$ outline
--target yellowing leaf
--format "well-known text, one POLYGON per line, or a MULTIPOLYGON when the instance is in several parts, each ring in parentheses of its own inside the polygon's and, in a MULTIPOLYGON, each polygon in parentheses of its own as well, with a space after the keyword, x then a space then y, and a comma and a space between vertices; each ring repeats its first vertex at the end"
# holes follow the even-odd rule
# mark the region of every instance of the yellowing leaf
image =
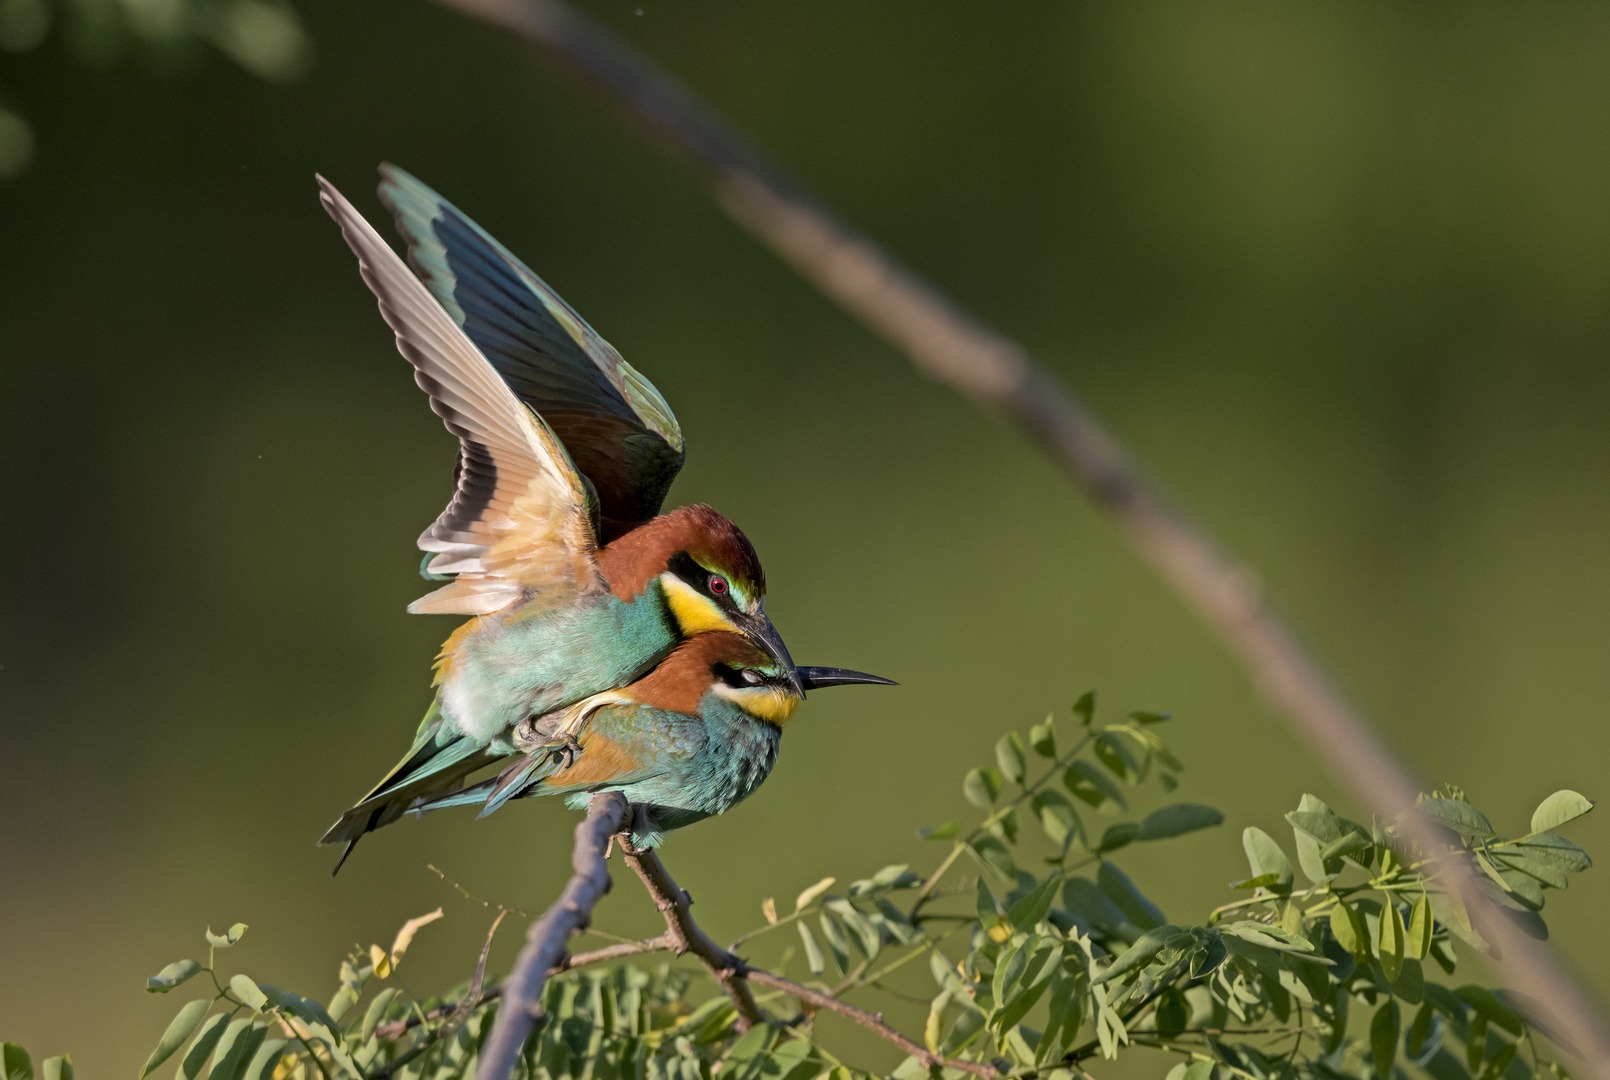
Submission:
POLYGON ((385 978, 396 969, 419 929, 428 924, 443 917, 443 911, 440 907, 433 912, 408 920, 398 932, 388 955, 377 945, 372 945, 370 951, 376 977, 385 978))
POLYGON ((778 921, 775 899, 767 895, 763 900, 761 905, 763 914, 769 924, 776 925, 778 921))
POLYGON ((826 877, 801 892, 796 899, 794 912, 800 911, 824 893, 835 883, 836 877, 826 877))

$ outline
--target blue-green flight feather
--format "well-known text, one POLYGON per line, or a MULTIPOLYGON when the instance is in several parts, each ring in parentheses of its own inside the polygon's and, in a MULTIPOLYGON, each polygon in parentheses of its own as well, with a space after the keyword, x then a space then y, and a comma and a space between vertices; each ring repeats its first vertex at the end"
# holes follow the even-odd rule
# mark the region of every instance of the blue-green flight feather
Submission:
POLYGON ((409 245, 409 260, 418 276, 510 387, 549 424, 598 494, 602 543, 657 515, 684 458, 684 438, 673 414, 660 393, 532 271, 468 217, 403 169, 383 164, 380 194, 409 245))

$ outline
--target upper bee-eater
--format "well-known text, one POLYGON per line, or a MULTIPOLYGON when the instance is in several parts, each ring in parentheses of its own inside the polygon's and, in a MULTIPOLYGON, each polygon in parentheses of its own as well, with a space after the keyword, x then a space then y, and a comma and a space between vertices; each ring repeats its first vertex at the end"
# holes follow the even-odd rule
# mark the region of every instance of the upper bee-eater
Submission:
POLYGON ((619 789, 635 808, 632 829, 635 843, 657 845, 662 833, 726 811, 760 786, 775 764, 783 728, 803 699, 803 690, 850 683, 890 683, 878 677, 841 669, 800 667, 793 671, 742 635, 719 631, 686 639, 649 674, 627 686, 588 700, 574 747, 560 747, 522 725, 516 738, 528 752, 490 779, 418 805, 420 811, 458 805, 481 805, 483 817, 512 798, 563 793, 573 807, 583 808, 594 791, 619 789))
POLYGON ((418 539, 427 576, 452 580, 408 606, 410 612, 474 615, 446 640, 436 663, 436 696, 404 758, 319 841, 347 843, 342 862, 362 835, 395 820, 409 809, 458 790, 473 772, 518 752, 556 745, 573 762, 592 697, 635 684, 685 640, 708 634, 735 634, 769 660, 769 674, 798 698, 808 688, 765 612, 765 580, 758 556, 739 528, 707 505, 658 512, 685 455, 681 430, 662 396, 534 273, 463 214, 405 172, 386 166, 380 193, 407 239, 414 273, 339 192, 320 176, 321 202, 338 224, 433 409, 460 440, 454 494, 445 510, 418 539))

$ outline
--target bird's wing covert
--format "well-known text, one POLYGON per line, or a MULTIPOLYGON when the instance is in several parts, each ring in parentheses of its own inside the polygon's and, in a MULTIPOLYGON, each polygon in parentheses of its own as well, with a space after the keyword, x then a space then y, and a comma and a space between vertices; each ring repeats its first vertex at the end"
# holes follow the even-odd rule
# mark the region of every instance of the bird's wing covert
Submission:
POLYGON ((526 588, 583 592, 601 587, 593 556, 596 549, 590 492, 559 439, 543 420, 519 400, 488 361, 395 252, 330 183, 320 176, 321 200, 359 260, 362 277, 377 297, 382 315, 395 332, 399 351, 415 368, 417 383, 429 394, 432 408, 461 442, 455 493, 446 509, 418 540, 420 550, 437 553, 428 566, 434 573, 459 575, 455 581, 409 606, 414 612, 484 614, 523 597, 526 588))
POLYGON ((468 217, 401 168, 383 164, 380 194, 408 243, 410 263, 440 303, 512 389, 547 421, 598 493, 603 542, 656 515, 684 459, 684 436, 662 395, 530 269, 468 217))

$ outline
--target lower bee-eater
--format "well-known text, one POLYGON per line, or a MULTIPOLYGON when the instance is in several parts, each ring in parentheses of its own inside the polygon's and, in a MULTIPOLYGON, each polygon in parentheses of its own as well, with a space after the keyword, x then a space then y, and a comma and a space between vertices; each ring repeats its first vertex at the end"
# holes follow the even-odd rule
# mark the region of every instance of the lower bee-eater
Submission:
POLYGON ((789 668, 744 637, 730 633, 709 633, 683 641, 660 665, 639 681, 584 701, 567 720, 574 734, 563 744, 537 724, 522 725, 515 735, 524 753, 495 776, 463 790, 419 804, 419 812, 457 805, 481 806, 483 817, 513 798, 558 794, 568 796, 571 806, 583 808, 594 792, 618 789, 634 805, 634 843, 657 845, 663 833, 724 812, 759 788, 775 765, 783 729, 803 699, 803 690, 852 683, 894 684, 877 676, 835 668, 789 668))

